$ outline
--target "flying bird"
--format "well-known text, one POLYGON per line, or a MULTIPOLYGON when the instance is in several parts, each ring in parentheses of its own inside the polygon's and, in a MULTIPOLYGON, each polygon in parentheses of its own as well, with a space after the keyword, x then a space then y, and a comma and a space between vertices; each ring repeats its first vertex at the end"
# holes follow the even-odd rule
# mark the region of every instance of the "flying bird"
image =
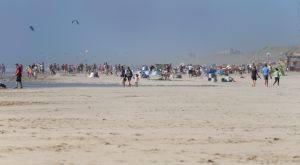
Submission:
POLYGON ((35 30, 33 26, 29 26, 30 30, 33 31, 35 30))
POLYGON ((73 19, 72 24, 75 24, 79 25, 79 21, 78 20, 74 20, 73 19))

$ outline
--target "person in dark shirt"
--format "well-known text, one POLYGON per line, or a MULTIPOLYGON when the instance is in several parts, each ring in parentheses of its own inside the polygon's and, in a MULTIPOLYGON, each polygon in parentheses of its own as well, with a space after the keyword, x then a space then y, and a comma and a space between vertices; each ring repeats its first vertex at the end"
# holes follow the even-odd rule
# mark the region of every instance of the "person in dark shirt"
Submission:
POLYGON ((133 76, 133 73, 131 69, 129 68, 131 67, 128 67, 126 72, 126 76, 128 80, 129 86, 130 88, 131 86, 131 80, 133 76))
POLYGON ((121 73, 122 83, 125 88, 125 83, 127 79, 127 77, 125 73, 125 69, 124 66, 121 66, 121 73))
POLYGON ((252 70, 251 71, 252 85, 252 87, 255 87, 257 79, 257 77, 260 78, 260 75, 259 77, 258 72, 256 66, 253 66, 252 70))

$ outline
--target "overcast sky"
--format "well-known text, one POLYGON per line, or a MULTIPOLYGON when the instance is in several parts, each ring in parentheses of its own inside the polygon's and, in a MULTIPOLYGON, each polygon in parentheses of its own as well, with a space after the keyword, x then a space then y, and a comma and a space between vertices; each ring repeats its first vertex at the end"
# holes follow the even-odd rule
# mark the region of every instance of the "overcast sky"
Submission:
POLYGON ((300 28, 297 13, 297 0, 291 0, 104 0, 0 0, 0 18, 1 22, 0 33, 0 63, 12 64, 16 62, 23 63, 46 61, 44 62, 77 63, 83 61, 101 63, 107 62, 132 64, 151 63, 173 61, 190 53, 195 53, 199 56, 213 54, 228 48, 233 48, 245 51, 257 49, 267 46, 276 46, 295 45, 300 40, 296 30, 300 28), (80 25, 72 24, 74 19, 79 20, 80 25), (29 29, 31 25, 35 28, 34 32, 29 29))

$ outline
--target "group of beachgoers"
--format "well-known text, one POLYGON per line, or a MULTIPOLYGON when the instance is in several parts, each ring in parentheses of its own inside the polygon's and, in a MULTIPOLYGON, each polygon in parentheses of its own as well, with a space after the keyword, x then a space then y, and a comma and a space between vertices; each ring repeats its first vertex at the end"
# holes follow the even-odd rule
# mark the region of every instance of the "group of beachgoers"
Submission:
POLYGON ((58 72, 62 70, 66 73, 85 73, 89 75, 89 77, 99 77, 99 74, 108 75, 115 75, 121 77, 123 86, 126 86, 126 82, 128 82, 128 86, 130 86, 133 78, 137 87, 140 78, 148 78, 150 75, 146 75, 144 71, 148 70, 150 72, 159 72, 161 79, 165 80, 173 78, 181 78, 182 74, 186 73, 190 79, 193 77, 198 77, 204 74, 208 77, 209 81, 213 78, 216 82, 216 70, 223 71, 223 72, 218 73, 226 76, 222 78, 222 82, 236 82, 233 78, 228 75, 236 73, 240 74, 240 78, 244 78, 243 74, 251 73, 252 85, 254 88, 256 85, 257 78, 260 78, 259 74, 258 74, 261 69, 264 76, 265 82, 265 86, 268 86, 269 79, 272 79, 272 73, 275 80, 273 85, 277 84, 279 87, 279 81, 281 73, 277 67, 273 72, 271 65, 264 64, 264 66, 261 64, 257 65, 253 64, 244 65, 229 65, 221 67, 222 66, 205 66, 188 64, 188 65, 181 64, 178 66, 173 67, 172 64, 160 64, 147 66, 145 65, 140 68, 136 68, 141 72, 138 74, 133 74, 133 70, 128 67, 126 69, 125 65, 118 64, 114 65, 109 65, 106 61, 106 63, 98 65, 94 64, 90 65, 84 64, 75 65, 61 64, 63 65, 56 64, 52 64, 49 66, 50 72, 58 72), (209 74, 212 70, 213 74, 209 74))
MULTIPOLYGON (((121 76, 123 68, 126 68, 125 65, 117 64, 113 65, 109 65, 106 61, 106 63, 98 65, 96 64, 90 64, 92 65, 84 64, 73 65, 69 64, 59 64, 55 63, 49 65, 49 70, 51 75, 55 75, 58 72, 62 72, 66 74, 69 74, 84 73, 88 75, 97 75, 101 74, 106 75, 112 75, 121 76)), ((138 67, 134 67, 137 68, 134 70, 140 70, 142 71, 149 70, 150 72, 155 71, 159 71, 160 75, 165 79, 167 79, 171 77, 173 73, 182 73, 189 69, 190 78, 191 77, 200 76, 203 71, 201 66, 200 65, 196 65, 192 66, 193 65, 184 66, 186 65, 181 65, 177 67, 172 67, 172 64, 161 64, 156 66, 154 65, 138 67), (141 69, 143 68, 148 68, 146 69, 141 69)))
POLYGON ((120 77, 122 78, 122 83, 125 88, 126 84, 126 81, 128 81, 128 86, 130 87, 132 86, 131 82, 133 77, 134 81, 134 84, 137 88, 138 86, 138 84, 140 79, 139 74, 137 74, 133 75, 133 72, 130 67, 127 67, 127 69, 125 69, 125 66, 121 66, 121 73, 120 77))
MULTIPOLYGON (((16 85, 15 89, 18 88, 23 88, 22 80, 23 66, 23 65, 16 63, 15 66, 16 66, 16 70, 15 74, 16 78, 16 85)), ((7 87, 4 83, 0 82, 0 88, 4 89, 8 88, 7 87)), ((4 69, 6 68, 5 67, 2 63, 3 67, 4 69)), ((5 71, 4 72, 1 74, 5 74, 5 71)), ((2 72, 4 70, 1 70, 1 71, 2 72)))
MULTIPOLYGON (((262 67, 262 72, 264 80, 264 84, 267 88, 269 85, 269 79, 272 79, 272 75, 274 76, 274 80, 273 87, 276 83, 278 87, 279 86, 279 82, 281 74, 282 74, 279 70, 279 68, 275 68, 275 70, 272 74, 271 72, 272 68, 271 69, 271 65, 265 64, 263 68, 262 67)), ((252 87, 255 87, 256 85, 257 78, 261 78, 259 74, 258 74, 259 72, 255 64, 253 63, 251 71, 252 87)))
MULTIPOLYGON (((277 68, 273 69, 270 65, 265 64, 265 65, 260 64, 256 65, 254 63, 249 65, 236 65, 218 66, 214 65, 210 66, 195 65, 189 64, 187 65, 181 64, 177 66, 172 66, 172 64, 168 64, 144 65, 140 67, 135 67, 134 71, 128 66, 123 65, 119 64, 114 65, 110 65, 106 62, 100 65, 94 64, 89 65, 87 64, 80 64, 76 65, 64 64, 59 64, 55 63, 49 65, 49 71, 50 75, 54 75, 58 72, 64 74, 71 74, 84 73, 88 75, 92 78, 96 78, 100 75, 114 75, 122 78, 121 79, 122 85, 130 87, 134 84, 134 86, 138 87, 140 78, 149 78, 150 74, 153 75, 157 74, 161 80, 165 80, 175 78, 182 78, 182 75, 185 74, 191 79, 193 77, 198 77, 203 75, 207 76, 209 81, 213 80, 216 82, 216 74, 226 75, 222 78, 222 82, 236 82, 233 78, 228 75, 230 74, 238 73, 242 76, 239 78, 244 78, 243 74, 249 72, 251 76, 252 82, 252 87, 255 87, 257 79, 260 78, 259 73, 262 73, 265 81, 265 86, 268 87, 269 85, 269 79, 272 79, 273 76, 275 81, 274 81, 273 85, 277 84, 279 87, 279 82, 282 72, 277 68)), ((49 73, 46 72, 44 63, 33 63, 32 65, 28 65, 25 69, 27 73, 28 78, 37 78, 37 75, 40 74, 49 73)), ((16 88, 23 88, 22 83, 23 64, 16 64, 16 88)), ((2 63, 0 66, 1 75, 5 74, 5 67, 2 63)))
POLYGON ((83 73, 90 75, 92 73, 98 73, 98 72, 102 74, 109 75, 116 74, 116 73, 121 71, 121 64, 111 65, 109 65, 106 61, 104 64, 100 64, 99 66, 96 64, 95 63, 90 65, 81 63, 76 65, 68 64, 61 64, 54 63, 49 65, 50 74, 53 75, 55 75, 57 71, 58 72, 62 71, 66 74, 70 74, 83 73))
POLYGON ((45 70, 44 63, 37 63, 39 64, 34 63, 33 64, 26 66, 26 69, 25 67, 27 74, 28 78, 35 78, 36 80, 38 73, 40 73, 44 74, 45 70))

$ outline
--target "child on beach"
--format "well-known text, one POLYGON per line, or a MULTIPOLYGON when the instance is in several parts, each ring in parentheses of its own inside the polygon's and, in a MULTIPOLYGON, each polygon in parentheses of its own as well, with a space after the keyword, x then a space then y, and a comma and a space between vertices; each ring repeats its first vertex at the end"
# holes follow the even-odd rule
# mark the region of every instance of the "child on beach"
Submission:
POLYGON ((139 75, 137 73, 135 76, 135 86, 138 87, 139 77, 139 75))
POLYGON ((278 87, 279 85, 280 73, 278 68, 276 68, 274 73, 275 83, 274 81, 273 86, 277 83, 278 87))
POLYGON ((127 76, 125 74, 123 78, 122 76, 122 83, 125 88, 125 83, 127 79, 127 76))

